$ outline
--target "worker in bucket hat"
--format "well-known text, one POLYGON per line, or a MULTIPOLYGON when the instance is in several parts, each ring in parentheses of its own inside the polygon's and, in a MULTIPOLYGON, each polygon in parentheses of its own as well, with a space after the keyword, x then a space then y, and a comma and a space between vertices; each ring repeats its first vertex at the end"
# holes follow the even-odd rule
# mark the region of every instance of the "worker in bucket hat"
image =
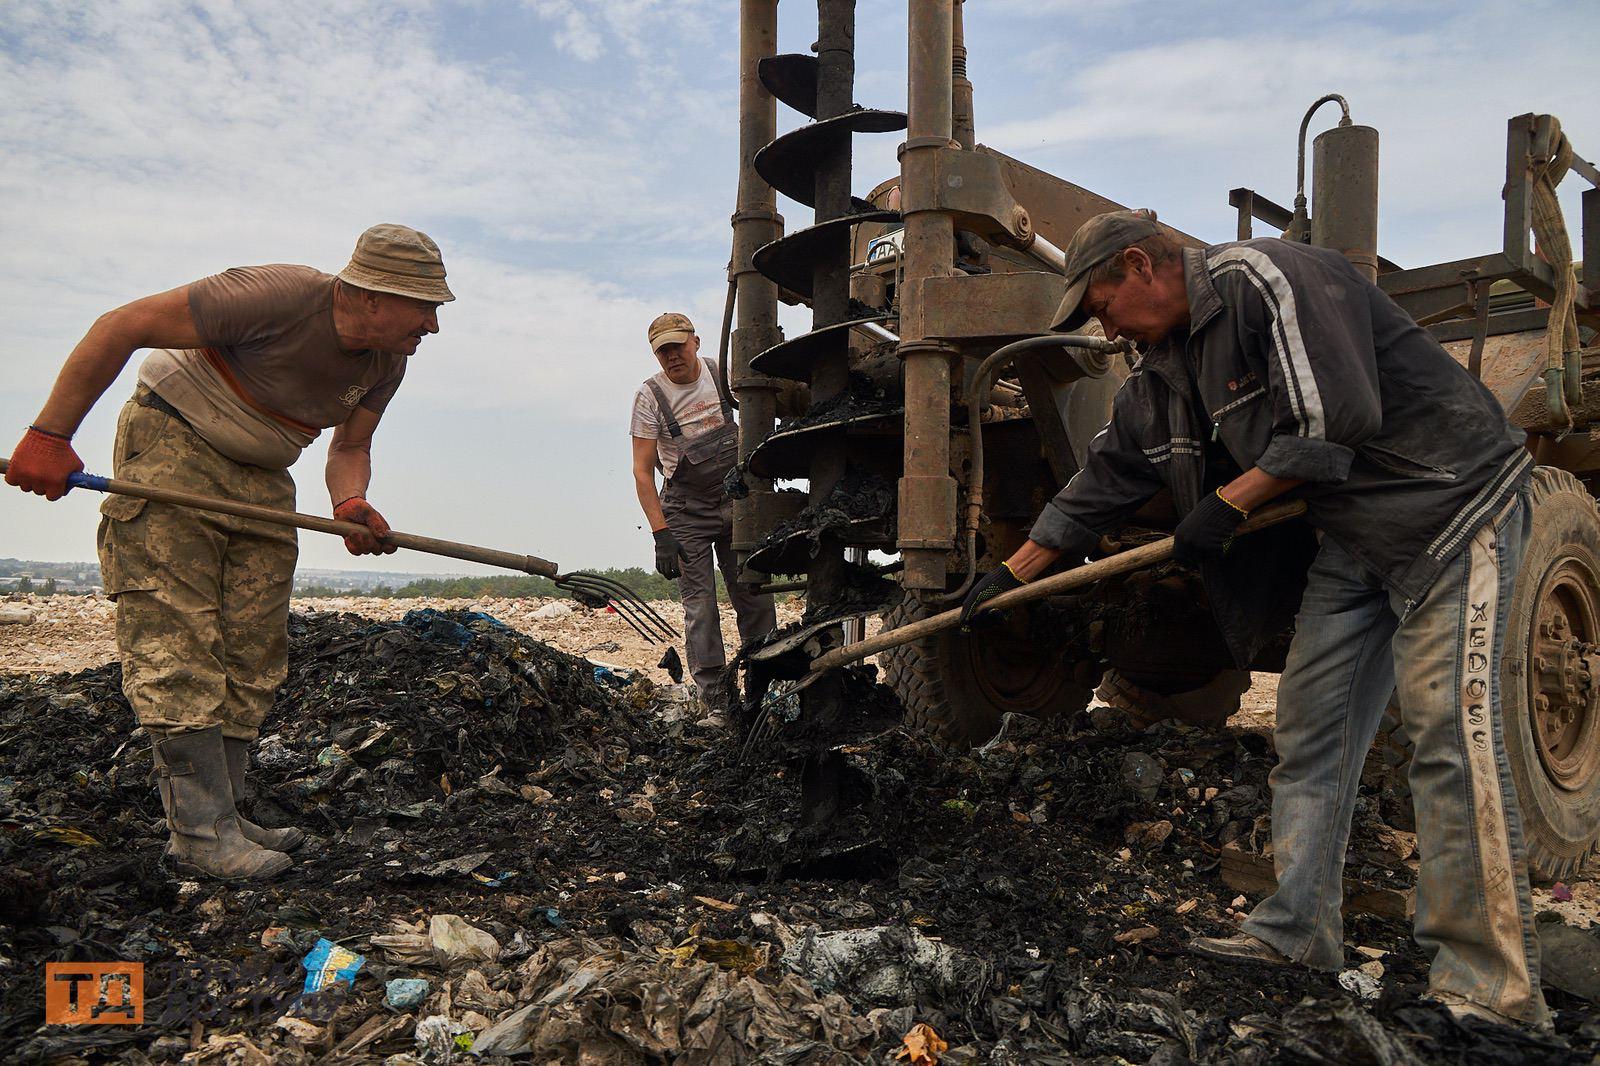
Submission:
MULTIPOLYGON (((11 455, 6 482, 56 501, 68 490, 67 476, 84 468, 70 441, 92 407, 137 349, 148 349, 132 398, 121 409, 115 442, 114 471, 119 479, 293 510, 296 489, 287 469, 325 429, 333 429, 325 473, 335 516, 367 527, 345 541, 353 554, 393 552, 384 517, 367 501, 373 434, 422 339, 438 330, 437 308, 452 298, 438 246, 410 227, 384 223, 361 234, 349 263, 336 277, 305 265, 242 266, 124 305, 100 317, 68 357, 44 406, 11 455)), ((117 604, 117 637, 125 694, 150 738, 170 835, 167 856, 181 874, 231 879, 265 878, 290 867, 289 852, 305 840, 299 828, 262 828, 238 813, 250 747, 287 671, 287 618, 298 544, 293 529, 114 494, 103 501, 98 539, 103 586, 117 604)))

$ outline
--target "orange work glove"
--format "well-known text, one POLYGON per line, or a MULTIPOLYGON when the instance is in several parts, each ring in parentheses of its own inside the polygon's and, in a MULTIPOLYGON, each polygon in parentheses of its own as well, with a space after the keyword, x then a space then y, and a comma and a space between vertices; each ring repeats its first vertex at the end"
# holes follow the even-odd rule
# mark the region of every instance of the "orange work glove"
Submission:
POLYGON ((30 425, 12 454, 5 478, 6 483, 46 497, 50 501, 59 500, 68 490, 67 479, 70 474, 82 471, 85 465, 72 448, 69 437, 42 430, 30 425))
POLYGON ((389 535, 391 529, 384 517, 362 497, 356 495, 340 503, 334 508, 333 515, 336 519, 365 525, 370 532, 345 536, 344 541, 348 551, 353 555, 374 554, 393 554, 398 548, 394 545, 385 543, 380 539, 389 535))

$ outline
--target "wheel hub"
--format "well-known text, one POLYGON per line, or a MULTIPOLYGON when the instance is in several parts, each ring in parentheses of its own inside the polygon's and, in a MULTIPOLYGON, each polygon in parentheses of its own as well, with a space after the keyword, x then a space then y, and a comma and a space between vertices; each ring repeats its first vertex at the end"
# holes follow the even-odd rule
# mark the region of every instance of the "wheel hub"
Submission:
POLYGON ((1580 787, 1594 771, 1597 756, 1594 732, 1600 721, 1600 644, 1600 605, 1597 601, 1595 577, 1571 558, 1559 561, 1545 578, 1536 611, 1529 676, 1532 724, 1541 762, 1552 782, 1569 791, 1580 787))
POLYGON ((1049 646, 1027 631, 1030 611, 1014 612, 999 625, 984 630, 976 639, 965 636, 959 637, 975 683, 986 699, 1002 712, 1032 713, 1051 702, 1066 680, 1064 663, 1048 650, 1049 646))

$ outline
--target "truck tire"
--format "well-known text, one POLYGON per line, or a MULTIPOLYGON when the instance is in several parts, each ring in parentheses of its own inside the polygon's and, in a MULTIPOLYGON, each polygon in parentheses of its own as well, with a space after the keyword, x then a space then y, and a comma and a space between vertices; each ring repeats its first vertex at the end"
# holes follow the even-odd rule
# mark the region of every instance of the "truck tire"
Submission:
POLYGON ((1573 474, 1553 467, 1536 467, 1531 480, 1532 520, 1529 540, 1511 603, 1502 671, 1503 717, 1507 752, 1519 801, 1532 871, 1542 879, 1569 879, 1577 874, 1600 846, 1600 647, 1600 514, 1593 499, 1573 474))
MULTIPOLYGON (((1076 713, 1087 705, 1093 688, 1076 679, 1073 664, 1051 654, 1049 643, 1032 639, 1026 631, 1028 611, 1015 611, 1002 627, 987 627, 977 640, 954 629, 882 652, 880 658, 886 681, 905 707, 904 724, 953 748, 984 742, 998 730, 1003 714, 1013 712, 1044 718, 1076 713)), ((884 630, 924 618, 930 611, 909 595, 882 616, 884 630)))
MULTIPOLYGON (((1502 719, 1508 758, 1521 812, 1530 869, 1536 881, 1570 880, 1600 848, 1600 681, 1586 656, 1600 639, 1600 517, 1594 500, 1572 474, 1552 467, 1537 467, 1529 484, 1533 521, 1523 563, 1512 597, 1502 667, 1502 719)), ((1414 746, 1403 725, 1398 706, 1391 701, 1378 731, 1377 752, 1389 769, 1391 789, 1403 802, 1411 799, 1407 778, 1414 746)))

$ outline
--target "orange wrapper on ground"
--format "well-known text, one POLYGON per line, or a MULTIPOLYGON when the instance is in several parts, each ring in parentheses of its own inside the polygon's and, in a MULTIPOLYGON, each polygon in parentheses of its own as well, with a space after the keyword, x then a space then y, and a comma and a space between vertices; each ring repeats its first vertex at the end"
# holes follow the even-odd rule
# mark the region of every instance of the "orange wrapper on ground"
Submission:
POLYGON ((949 1045, 934 1029, 925 1023, 917 1023, 903 1037, 903 1047, 896 1055, 896 1059, 908 1059, 911 1066, 937 1066, 940 1054, 948 1050, 949 1045))

